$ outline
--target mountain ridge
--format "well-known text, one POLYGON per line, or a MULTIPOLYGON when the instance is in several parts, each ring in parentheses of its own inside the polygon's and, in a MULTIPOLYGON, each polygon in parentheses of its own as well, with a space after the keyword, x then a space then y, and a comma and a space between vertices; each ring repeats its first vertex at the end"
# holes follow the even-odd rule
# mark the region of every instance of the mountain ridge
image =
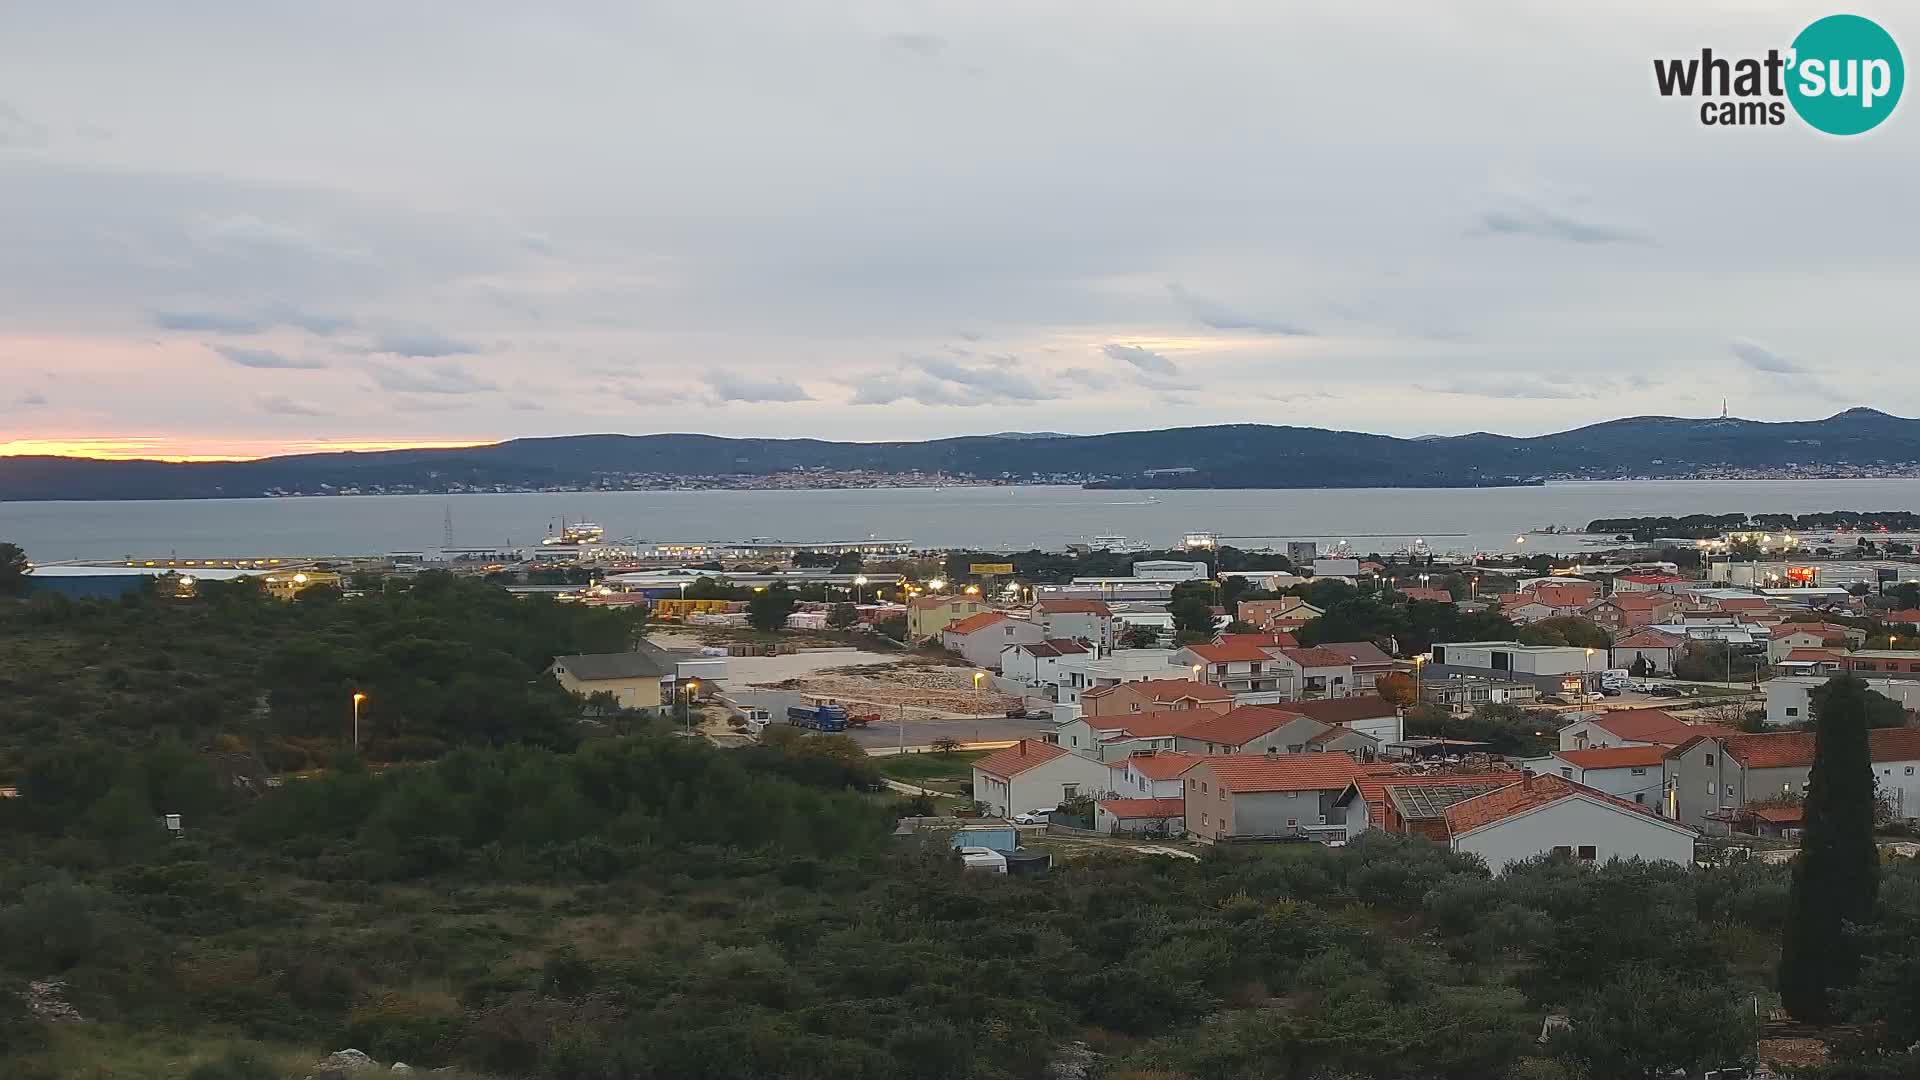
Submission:
POLYGON ((320 452, 229 462, 170 462, 41 456, 0 458, 0 500, 206 498, 369 491, 410 492, 695 486, 845 486, 860 478, 935 474, 964 481, 1081 483, 1102 487, 1204 488, 1313 487, 1467 487, 1535 483, 1543 478, 1594 479, 1628 476, 1696 476, 1709 470, 1878 469, 1889 471, 1920 462, 1920 421, 1859 406, 1815 421, 1757 421, 1738 418, 1624 417, 1536 437, 1485 432, 1412 438, 1284 425, 1228 424, 1077 435, 1044 432, 959 436, 931 440, 860 443, 813 439, 738 438, 688 433, 535 436, 463 448, 320 452), (782 474, 819 472, 819 484, 782 474))

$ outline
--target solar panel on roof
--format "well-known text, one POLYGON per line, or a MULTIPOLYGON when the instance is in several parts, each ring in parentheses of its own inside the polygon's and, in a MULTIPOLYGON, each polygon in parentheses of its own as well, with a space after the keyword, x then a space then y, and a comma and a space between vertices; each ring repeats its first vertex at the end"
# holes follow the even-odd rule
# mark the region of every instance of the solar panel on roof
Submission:
POLYGON ((1389 787, 1388 794, 1401 816, 1409 820, 1442 817, 1449 806, 1505 786, 1512 781, 1389 787))

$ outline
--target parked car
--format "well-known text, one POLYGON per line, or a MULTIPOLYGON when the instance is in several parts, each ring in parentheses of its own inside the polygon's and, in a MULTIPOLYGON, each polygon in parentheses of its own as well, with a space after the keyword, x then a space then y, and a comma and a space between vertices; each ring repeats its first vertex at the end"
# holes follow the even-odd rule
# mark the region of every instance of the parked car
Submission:
POLYGON ((1006 710, 1004 715, 1008 718, 1027 718, 1029 714, 1024 701, 1011 705, 1006 710))
POLYGON ((1603 687, 1600 691, 1601 696, 1606 697, 1618 697, 1622 696, 1622 690, 1618 688, 1608 687, 1603 687))
POLYGON ((1649 687, 1647 692, 1650 696, 1663 697, 1677 697, 1684 696, 1681 688, 1668 684, 1659 684, 1649 687))
POLYGON ((1021 825, 1046 824, 1050 822, 1051 816, 1058 808, 1034 809, 1014 816, 1013 823, 1021 825))

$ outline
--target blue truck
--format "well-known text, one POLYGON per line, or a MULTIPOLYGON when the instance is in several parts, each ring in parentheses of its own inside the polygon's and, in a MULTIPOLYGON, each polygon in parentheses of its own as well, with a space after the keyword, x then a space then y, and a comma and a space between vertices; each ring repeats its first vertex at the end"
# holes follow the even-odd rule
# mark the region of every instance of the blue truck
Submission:
POLYGON ((839 732, 847 729, 849 716, 844 707, 837 704, 792 705, 786 713, 789 725, 825 732, 839 732))

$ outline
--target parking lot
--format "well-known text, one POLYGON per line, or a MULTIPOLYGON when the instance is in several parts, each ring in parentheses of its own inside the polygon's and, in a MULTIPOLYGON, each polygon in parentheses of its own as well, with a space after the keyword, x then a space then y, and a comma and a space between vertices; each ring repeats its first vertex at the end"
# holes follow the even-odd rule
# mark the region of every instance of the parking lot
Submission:
MULTIPOLYGON (((868 728, 851 728, 846 734, 859 744, 871 750, 896 748, 903 743, 910 748, 927 748, 937 739, 952 738, 964 743, 979 742, 1002 742, 1041 737, 1053 730, 1053 724, 1046 720, 1025 720, 986 716, 942 718, 910 716, 904 721, 904 731, 896 709, 868 728)), ((726 699, 736 704, 767 709, 774 723, 783 723, 788 708, 802 703, 803 695, 797 692, 774 690, 741 690, 726 692, 726 699)))

